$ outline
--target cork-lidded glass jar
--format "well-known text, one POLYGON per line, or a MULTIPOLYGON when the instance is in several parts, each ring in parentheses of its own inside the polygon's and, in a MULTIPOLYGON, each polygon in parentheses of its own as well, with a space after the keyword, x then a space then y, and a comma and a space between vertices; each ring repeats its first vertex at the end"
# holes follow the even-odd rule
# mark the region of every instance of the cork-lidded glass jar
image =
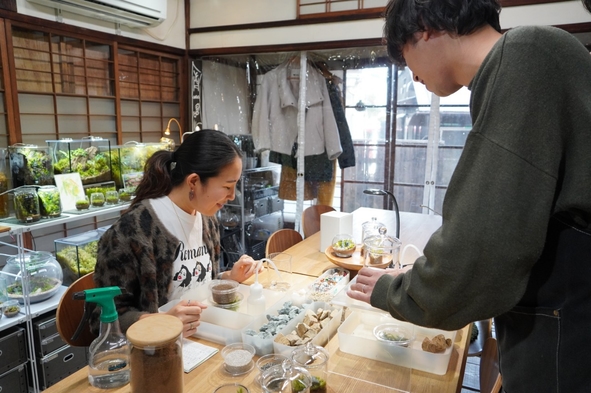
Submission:
POLYGON ((182 334, 183 324, 177 317, 165 314, 158 314, 139 320, 129 327, 126 333, 128 339, 131 344, 131 354, 130 358, 131 376, 130 381, 132 393, 183 393, 183 385, 182 334))

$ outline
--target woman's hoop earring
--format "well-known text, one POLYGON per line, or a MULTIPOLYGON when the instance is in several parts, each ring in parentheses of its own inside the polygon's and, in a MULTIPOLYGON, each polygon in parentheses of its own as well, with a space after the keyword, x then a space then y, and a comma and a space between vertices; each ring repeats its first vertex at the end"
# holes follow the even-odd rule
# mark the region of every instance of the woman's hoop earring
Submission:
POLYGON ((189 193, 189 200, 191 201, 193 200, 195 195, 194 196, 194 191, 192 188, 189 193))

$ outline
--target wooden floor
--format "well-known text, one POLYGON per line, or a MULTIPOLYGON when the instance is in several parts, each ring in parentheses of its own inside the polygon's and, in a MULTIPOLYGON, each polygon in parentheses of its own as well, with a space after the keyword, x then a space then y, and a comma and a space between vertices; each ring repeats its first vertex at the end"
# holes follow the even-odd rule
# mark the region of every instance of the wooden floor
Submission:
POLYGON ((480 391, 479 384, 479 374, 480 356, 469 356, 466 362, 466 366, 463 380, 461 393, 471 393, 480 391))

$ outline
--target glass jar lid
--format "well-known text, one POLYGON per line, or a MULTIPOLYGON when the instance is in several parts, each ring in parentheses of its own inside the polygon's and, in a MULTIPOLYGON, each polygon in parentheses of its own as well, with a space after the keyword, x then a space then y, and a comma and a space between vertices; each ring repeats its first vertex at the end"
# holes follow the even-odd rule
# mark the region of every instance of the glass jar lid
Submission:
MULTIPOLYGON (((26 266, 41 265, 47 264, 49 262, 53 262, 56 260, 51 253, 44 251, 30 251, 32 252, 27 252, 22 255, 23 260, 26 266)), ((19 264, 20 260, 18 254, 7 259, 7 264, 19 264)))

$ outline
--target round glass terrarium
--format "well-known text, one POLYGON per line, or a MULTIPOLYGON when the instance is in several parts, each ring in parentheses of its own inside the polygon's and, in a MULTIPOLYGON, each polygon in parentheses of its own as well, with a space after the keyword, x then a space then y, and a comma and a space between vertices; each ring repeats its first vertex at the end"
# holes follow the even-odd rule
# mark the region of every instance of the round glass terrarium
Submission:
POLYGON ((7 281, 6 290, 8 298, 17 300, 22 303, 24 302, 24 294, 23 281, 28 282, 29 295, 30 303, 36 303, 47 299, 56 294, 63 280, 63 275, 61 266, 51 253, 40 251, 23 253, 22 256, 17 255, 10 257, 2 270, 7 281), (21 258, 24 265, 24 271, 21 267, 21 258))

